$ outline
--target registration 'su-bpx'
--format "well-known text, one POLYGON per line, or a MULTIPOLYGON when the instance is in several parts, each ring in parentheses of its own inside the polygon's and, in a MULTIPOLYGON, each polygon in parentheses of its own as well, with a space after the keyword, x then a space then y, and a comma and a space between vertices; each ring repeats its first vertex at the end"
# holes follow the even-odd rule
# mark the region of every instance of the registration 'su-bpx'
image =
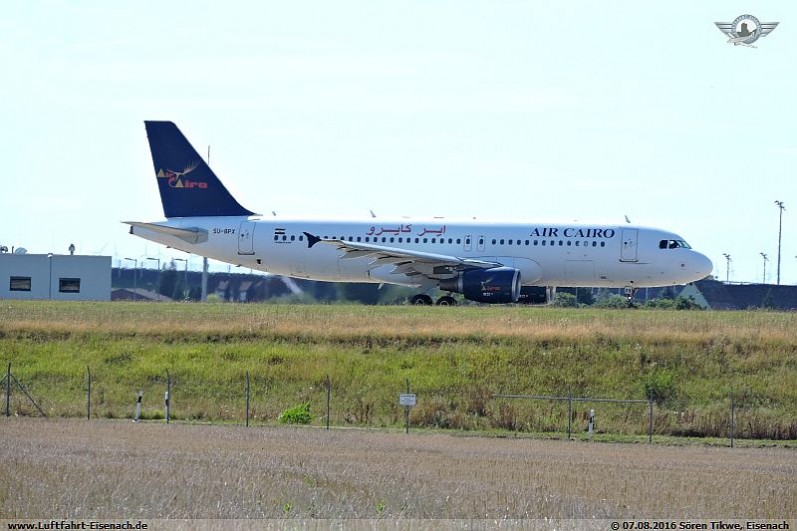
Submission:
POLYGON ((258 215, 240 205, 195 150, 174 123, 165 121, 146 121, 146 129, 166 221, 128 223, 132 234, 190 253, 275 274, 322 281, 383 283, 414 287, 420 291, 411 301, 417 304, 432 304, 432 298, 426 293, 436 288, 448 293, 437 300, 438 304, 454 304, 451 293, 461 293, 466 299, 486 303, 546 303, 552 300, 556 287, 607 287, 631 289, 685 284, 705 277, 713 270, 709 258, 691 248, 682 237, 669 231, 632 225, 562 224, 519 222, 454 221, 441 218, 424 219, 290 220, 258 215))

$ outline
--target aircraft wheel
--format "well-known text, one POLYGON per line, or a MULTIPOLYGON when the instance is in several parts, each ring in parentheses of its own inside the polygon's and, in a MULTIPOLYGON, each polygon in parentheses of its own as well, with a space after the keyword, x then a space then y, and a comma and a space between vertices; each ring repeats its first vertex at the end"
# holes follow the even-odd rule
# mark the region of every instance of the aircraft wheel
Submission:
POLYGON ((422 294, 418 294, 413 296, 410 300, 410 305, 432 305, 432 299, 428 295, 422 294))
POLYGON ((439 306, 456 306, 457 304, 457 300, 450 296, 442 296, 437 300, 436 304, 439 306))

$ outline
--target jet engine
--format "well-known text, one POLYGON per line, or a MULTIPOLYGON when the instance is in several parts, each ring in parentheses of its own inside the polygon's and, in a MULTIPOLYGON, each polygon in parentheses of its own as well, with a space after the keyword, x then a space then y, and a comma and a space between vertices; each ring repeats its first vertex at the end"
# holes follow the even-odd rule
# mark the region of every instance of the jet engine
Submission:
POLYGON ((520 296, 521 289, 520 270, 508 267, 497 267, 489 269, 476 269, 468 270, 453 278, 440 281, 439 287, 443 290, 463 294, 466 299, 478 302, 489 303, 509 303, 516 302, 520 296))

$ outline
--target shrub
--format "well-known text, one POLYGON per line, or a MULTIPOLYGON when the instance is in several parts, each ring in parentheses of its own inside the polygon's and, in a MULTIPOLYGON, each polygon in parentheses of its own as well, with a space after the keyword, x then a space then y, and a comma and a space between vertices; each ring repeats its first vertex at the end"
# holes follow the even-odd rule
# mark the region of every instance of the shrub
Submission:
POLYGON ((287 409, 280 414, 278 418, 279 421, 284 424, 308 424, 311 422, 310 405, 308 401, 307 403, 287 409))
POLYGON ((643 384, 645 388, 645 395, 660 405, 675 398, 676 393, 675 380, 675 376, 673 372, 668 370, 659 370, 649 373, 643 377, 643 384))
POLYGON ((593 307, 600 308, 610 308, 617 309, 628 308, 628 302, 627 298, 620 295, 610 295, 610 296, 597 300, 593 307))
POLYGON ((576 297, 574 294, 561 292, 556 294, 552 306, 557 307, 577 307, 578 305, 576 297))

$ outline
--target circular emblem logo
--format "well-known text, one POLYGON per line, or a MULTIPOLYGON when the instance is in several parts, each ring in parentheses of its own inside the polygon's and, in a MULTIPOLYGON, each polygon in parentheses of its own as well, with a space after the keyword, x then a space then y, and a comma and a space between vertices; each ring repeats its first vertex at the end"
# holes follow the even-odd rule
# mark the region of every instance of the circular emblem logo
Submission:
POLYGON ((738 38, 745 38, 739 42, 749 45, 756 41, 762 35, 762 29, 761 24, 757 18, 751 15, 741 15, 734 20, 732 24, 733 30, 736 34, 738 38))

